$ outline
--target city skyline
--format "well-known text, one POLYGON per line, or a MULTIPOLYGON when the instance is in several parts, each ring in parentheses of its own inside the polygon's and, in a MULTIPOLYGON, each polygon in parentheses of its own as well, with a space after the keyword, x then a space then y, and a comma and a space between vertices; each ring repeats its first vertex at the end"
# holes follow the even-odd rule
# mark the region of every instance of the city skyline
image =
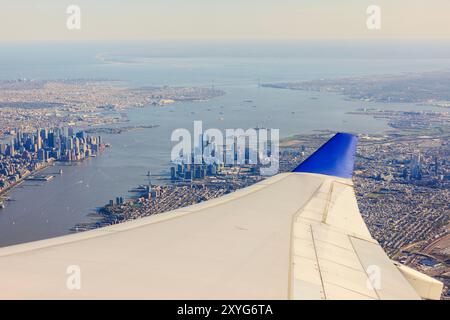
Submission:
POLYGON ((0 183, 0 281, 4 286, 0 298, 75 299, 130 299, 334 299, 450 299, 449 255, 450 241, 450 47, 449 0, 246 0, 138 0, 124 1, 51 0, 11 2, 3 2, 0 17, 0 183))

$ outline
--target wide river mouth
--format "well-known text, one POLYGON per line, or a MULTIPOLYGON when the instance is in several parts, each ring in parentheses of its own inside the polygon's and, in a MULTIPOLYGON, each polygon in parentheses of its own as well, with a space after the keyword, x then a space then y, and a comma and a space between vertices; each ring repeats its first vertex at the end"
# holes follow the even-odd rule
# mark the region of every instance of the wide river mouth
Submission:
MULTIPOLYGON (((167 174, 170 166, 170 150, 175 143, 170 140, 172 131, 178 128, 185 128, 192 132, 194 120, 203 120, 203 129, 216 128, 223 130, 227 128, 241 128, 246 129, 261 126, 280 129, 280 137, 286 137, 301 133, 313 133, 320 129, 361 133, 381 133, 389 129, 385 121, 366 116, 346 114, 361 107, 361 103, 347 100, 340 96, 330 94, 262 88, 255 86, 223 88, 227 93, 223 96, 206 101, 179 103, 162 107, 152 106, 127 110, 129 121, 122 126, 159 125, 153 128, 128 131, 117 134, 102 134, 103 141, 112 145, 105 152, 97 157, 73 164, 58 163, 43 170, 43 173, 54 174, 54 179, 47 182, 36 182, 26 181, 7 194, 12 201, 6 201, 6 207, 0 211, 0 245, 4 246, 67 234, 77 224, 92 221, 95 210, 117 196, 128 197, 132 195, 128 191, 147 181, 146 173, 150 171, 155 175, 153 183, 158 183, 157 176, 167 174), (58 175, 60 168, 64 172, 58 175)), ((410 105, 399 105, 388 108, 410 110, 416 106, 410 105)), ((369 104, 365 103, 366 107, 387 108, 385 105, 373 103, 369 104)))
POLYGON ((286 59, 275 57, 236 58, 232 57, 196 58, 160 58, 156 57, 127 63, 113 63, 98 59, 98 53, 108 49, 90 48, 86 46, 67 49, 41 46, 33 49, 36 55, 20 59, 28 49, 20 47, 3 47, 0 53, 0 79, 27 79, 102 78, 120 80, 131 86, 213 86, 226 92, 225 95, 206 101, 180 102, 162 107, 152 106, 127 110, 128 122, 118 126, 142 126, 157 125, 157 127, 127 131, 120 134, 102 134, 103 141, 112 145, 100 156, 75 164, 59 164, 45 169, 43 173, 55 174, 53 180, 46 182, 25 182, 7 193, 11 200, 6 202, 6 208, 0 210, 0 246, 4 246, 68 234, 75 225, 92 221, 91 214, 117 196, 130 197, 129 190, 147 182, 146 174, 150 170, 154 175, 167 174, 170 166, 170 151, 174 144, 170 139, 173 129, 184 128, 193 133, 194 120, 203 120, 203 130, 210 128, 226 129, 263 127, 280 129, 280 138, 298 134, 313 133, 319 130, 343 131, 358 133, 382 133, 389 129, 385 120, 375 119, 371 116, 348 114, 361 108, 370 108, 396 110, 443 110, 409 104, 388 104, 351 101, 345 97, 329 93, 298 91, 259 87, 260 83, 340 77, 356 75, 389 74, 450 69, 450 59, 409 59, 313 58, 291 57, 286 59), (64 174, 57 174, 61 168, 64 174))

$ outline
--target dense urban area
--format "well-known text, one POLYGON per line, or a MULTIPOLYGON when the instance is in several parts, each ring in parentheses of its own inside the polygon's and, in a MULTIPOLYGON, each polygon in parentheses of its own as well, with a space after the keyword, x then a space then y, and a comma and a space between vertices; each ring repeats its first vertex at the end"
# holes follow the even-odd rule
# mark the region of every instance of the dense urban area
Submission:
POLYGON ((390 103, 413 103, 443 107, 450 107, 450 92, 448 89, 450 86, 450 72, 436 72, 406 73, 399 75, 385 75, 354 77, 334 79, 324 79, 308 81, 273 83, 262 84, 262 86, 283 89, 331 92, 341 94, 351 99, 368 102, 372 101, 390 103))
POLYGON ((119 81, 105 80, 88 80, 84 79, 74 80, 35 80, 20 79, 8 81, 0 81, 0 136, 18 128, 24 131, 34 131, 40 128, 47 128, 69 126, 83 128, 127 121, 126 108, 149 106, 147 105, 162 106, 178 101, 192 101, 209 99, 224 94, 220 89, 197 87, 157 87, 129 88, 122 85, 119 81))
MULTIPOLYGON (((444 298, 449 298, 449 262, 450 253, 449 230, 450 196, 450 148, 448 134, 434 137, 426 136, 404 135, 395 133, 382 136, 360 136, 355 167, 354 183, 359 209, 373 237, 378 240, 390 257, 445 282, 444 298)), ((288 168, 293 168, 299 159, 296 155, 299 149, 308 154, 323 143, 328 135, 318 135, 316 136, 300 136, 286 142, 287 148, 283 148, 283 154, 287 154, 288 168)))
MULTIPOLYGON (((52 179, 53 175, 41 175, 35 174, 40 170, 51 164, 55 161, 62 161, 67 162, 80 161, 86 158, 94 157, 104 150, 105 146, 102 142, 100 136, 95 137, 87 135, 84 131, 75 132, 70 126, 65 128, 50 128, 37 129, 36 132, 23 132, 19 129, 13 130, 8 132, 8 137, 0 141, 0 195, 5 191, 15 186, 24 180, 47 181, 52 179)), ((0 197, 0 208, 5 206, 4 201, 0 197)))
MULTIPOLYGON (((424 130, 404 132, 394 131, 384 135, 360 135, 355 168, 354 182, 359 208, 374 238, 378 240, 388 254, 394 259, 441 280, 446 284, 444 298, 449 298, 449 260, 450 248, 449 225, 450 201, 450 169, 449 118, 442 117, 441 127, 446 131, 440 134, 426 135, 424 130)), ((132 191, 138 194, 137 198, 124 201, 121 196, 112 201, 99 212, 101 219, 87 225, 78 225, 73 230, 78 231, 94 228, 167 211, 215 198, 262 180, 257 165, 224 166, 184 164, 171 167, 170 183, 162 185, 153 184, 151 180, 132 191)), ((325 132, 312 135, 294 136, 282 142, 279 168, 285 172, 290 171, 331 137, 334 133, 325 132)), ((395 128, 396 121, 409 122, 414 129, 418 118, 422 121, 432 121, 434 114, 429 115, 430 119, 426 120, 422 114, 406 113, 401 116, 395 112, 390 120, 395 128)))
MULTIPOLYGON (((443 295, 445 299, 450 298, 450 271, 449 267, 450 243, 449 223, 450 201, 450 117, 447 111, 398 111, 361 108, 352 114, 385 119, 393 130, 379 135, 360 135, 355 168, 354 182, 359 208, 373 236, 393 259, 411 266, 444 282, 446 286, 443 295)), ((116 133, 136 129, 129 127, 111 129, 94 127, 76 131, 75 127, 105 125, 123 120, 121 113, 126 107, 150 105, 158 106, 178 100, 205 99, 222 94, 219 90, 195 88, 153 88, 129 89, 114 85, 83 80, 49 81, 16 80, 0 83, 0 207, 7 201, 7 190, 25 179, 48 180, 52 177, 39 175, 39 170, 56 161, 78 161, 98 155, 108 146, 98 134, 112 130, 116 133)), ((73 231, 77 232, 164 212, 221 196, 262 180, 259 166, 254 164, 230 165, 180 163, 169 167, 170 175, 158 182, 148 173, 146 182, 129 191, 135 196, 111 195, 111 201, 98 211, 98 215, 91 223, 75 225, 73 231)), ((334 134, 325 131, 314 134, 293 136, 282 141, 280 152, 280 171, 290 171, 334 134)), ((388 99, 375 90, 369 95, 365 93, 371 83, 358 81, 357 93, 342 92, 360 99, 403 101, 400 94, 388 99)), ((438 86, 438 92, 431 101, 429 94, 414 95, 408 90, 403 93, 416 103, 431 103, 445 107, 450 99, 438 86)), ((335 83, 301 84, 304 87, 277 85, 281 88, 324 90, 336 91, 337 86, 347 87, 354 84, 353 79, 335 83)), ((417 79, 411 75, 404 83, 394 77, 383 84, 396 82, 396 89, 409 83, 415 84, 417 79)), ((432 83, 433 74, 423 76, 432 83)), ((375 88, 381 85, 376 81, 375 88)))

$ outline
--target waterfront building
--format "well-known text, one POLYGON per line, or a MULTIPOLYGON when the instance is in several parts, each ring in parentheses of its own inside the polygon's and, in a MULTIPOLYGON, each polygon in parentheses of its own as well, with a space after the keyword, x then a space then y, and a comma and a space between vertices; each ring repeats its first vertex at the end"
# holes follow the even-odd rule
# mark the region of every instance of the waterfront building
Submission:
POLYGON ((33 132, 24 132, 19 129, 13 130, 9 133, 12 137, 9 142, 2 141, 0 145, 0 179, 3 183, 0 190, 19 180, 23 172, 31 172, 41 167, 42 164, 50 160, 67 161, 75 161, 90 157, 102 151, 105 147, 101 142, 100 137, 90 137, 83 131, 78 131, 74 137, 74 129, 66 131, 69 136, 65 136, 66 130, 58 128, 41 128, 33 132))

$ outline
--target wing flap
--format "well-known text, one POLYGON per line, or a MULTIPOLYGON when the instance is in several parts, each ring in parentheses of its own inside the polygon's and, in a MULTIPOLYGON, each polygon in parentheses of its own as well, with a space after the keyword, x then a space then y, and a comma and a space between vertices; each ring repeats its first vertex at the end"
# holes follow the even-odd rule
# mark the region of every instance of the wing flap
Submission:
POLYGON ((416 299, 420 298, 396 268, 379 245, 371 236, 359 212, 351 181, 333 177, 326 177, 311 198, 297 213, 294 219, 292 250, 293 258, 291 299, 315 299, 319 296, 323 299, 416 299))
POLYGON ((398 299, 407 300, 416 300, 421 298, 409 283, 401 274, 379 245, 374 243, 353 237, 351 237, 351 241, 357 255, 361 263, 361 264, 368 274, 368 285, 372 286, 376 292, 379 299, 388 300, 398 299))
POLYGON ((169 212, 88 232, 0 249, 0 298, 77 299, 97 298, 110 299, 126 298, 185 299, 418 299, 418 295, 371 236, 359 212, 350 176, 353 165, 356 137, 346 134, 339 134, 301 165, 292 173, 280 174, 247 188, 217 199, 169 212), (71 266, 79 266, 81 273, 81 290, 70 290, 67 286, 67 268, 71 266))

